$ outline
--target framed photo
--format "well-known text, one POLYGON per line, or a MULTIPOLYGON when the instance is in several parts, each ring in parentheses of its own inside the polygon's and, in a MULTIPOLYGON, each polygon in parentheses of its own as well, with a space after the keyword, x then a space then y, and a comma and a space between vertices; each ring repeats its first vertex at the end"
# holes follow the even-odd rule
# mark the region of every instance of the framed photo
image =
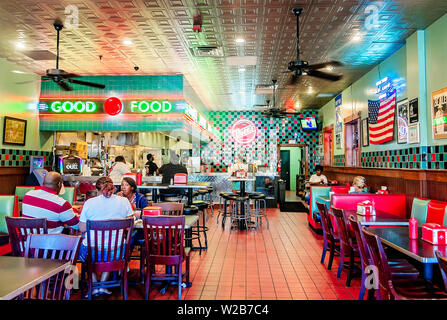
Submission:
POLYGON ((408 128, 408 138, 409 144, 415 144, 420 142, 419 135, 419 123, 415 123, 417 124, 410 124, 408 128))
POLYGON ((361 131, 362 147, 370 146, 369 145, 369 131, 368 122, 368 118, 364 118, 366 119, 361 120, 361 131))
POLYGON ((447 138, 447 88, 442 89, 432 93, 432 108, 431 106, 432 114, 432 120, 433 118, 432 126, 433 138, 436 139, 447 138))
POLYGON ((341 141, 341 135, 342 134, 338 133, 335 135, 335 139, 336 149, 340 149, 342 148, 341 141))
POLYGON ((319 138, 318 143, 319 145, 323 145, 324 141, 323 133, 319 133, 319 138))
POLYGON ((416 98, 409 101, 409 112, 408 110, 409 116, 409 124, 417 123, 418 121, 418 98, 416 98))
POLYGON ((3 144, 17 145, 24 146, 26 142, 26 135, 27 121, 22 119, 18 119, 6 116, 4 117, 3 136, 3 144))
POLYGON ((397 143, 401 144, 405 144, 408 143, 408 121, 409 123, 408 116, 408 99, 405 99, 398 102, 397 103, 397 112, 398 118, 397 116, 398 126, 397 124, 398 132, 398 139, 397 143))

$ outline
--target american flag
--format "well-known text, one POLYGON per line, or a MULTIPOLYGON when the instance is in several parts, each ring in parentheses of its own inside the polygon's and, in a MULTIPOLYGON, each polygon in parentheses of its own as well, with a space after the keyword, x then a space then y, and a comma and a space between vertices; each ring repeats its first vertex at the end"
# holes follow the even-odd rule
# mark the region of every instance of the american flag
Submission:
POLYGON ((378 101, 368 100, 369 126, 369 138, 371 144, 381 144, 385 142, 393 140, 394 122, 395 110, 396 94, 396 90, 393 90, 386 98, 378 101))

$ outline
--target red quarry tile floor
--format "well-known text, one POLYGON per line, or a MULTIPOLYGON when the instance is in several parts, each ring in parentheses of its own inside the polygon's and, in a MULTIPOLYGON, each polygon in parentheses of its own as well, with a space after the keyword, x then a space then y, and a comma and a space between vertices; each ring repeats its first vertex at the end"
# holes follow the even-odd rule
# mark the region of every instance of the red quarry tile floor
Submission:
MULTIPOLYGON (((360 287, 360 278, 353 278, 350 288, 345 286, 347 271, 343 272, 341 278, 337 280, 338 257, 334 259, 332 270, 327 270, 328 253, 324 264, 320 263, 322 248, 322 236, 315 233, 308 226, 306 213, 282 212, 277 209, 268 209, 270 229, 266 227, 265 222, 259 230, 239 231, 234 229, 230 235, 228 227, 223 231, 220 225, 216 224, 217 210, 214 217, 210 217, 207 223, 210 229, 208 233, 208 250, 199 255, 198 251, 193 252, 191 258, 191 275, 192 287, 183 289, 182 300, 228 300, 232 299, 243 300, 341 300, 350 300, 357 299, 360 287)), ((149 298, 156 300, 177 299, 177 287, 171 285, 163 296, 159 291, 160 286, 153 286, 149 298)), ((128 293, 131 300, 144 299, 144 285, 129 285, 128 293)), ((129 277, 130 281, 138 279, 139 261, 131 261, 129 277)), ((94 299, 122 299, 119 287, 110 289, 113 293, 110 297, 102 296, 94 299)), ((79 291, 72 294, 72 299, 80 299, 79 291)))

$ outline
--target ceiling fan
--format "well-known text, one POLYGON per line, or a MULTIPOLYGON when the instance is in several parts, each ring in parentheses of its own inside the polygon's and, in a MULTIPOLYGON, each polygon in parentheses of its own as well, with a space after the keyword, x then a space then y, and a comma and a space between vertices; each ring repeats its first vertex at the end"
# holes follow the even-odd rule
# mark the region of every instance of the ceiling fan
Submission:
POLYGON ((276 94, 277 84, 276 86, 277 81, 275 78, 273 81, 272 79, 273 85, 272 84, 273 90, 273 103, 274 104, 270 105, 270 100, 266 100, 266 104, 262 105, 254 105, 255 108, 263 108, 265 109, 260 112, 262 113, 264 117, 273 118, 284 118, 289 116, 290 115, 296 115, 300 113, 287 111, 286 109, 276 107, 276 94))
POLYGON ((302 8, 294 8, 293 12, 297 18, 297 57, 296 61, 289 62, 288 67, 289 72, 294 72, 288 80, 288 85, 294 85, 298 82, 298 78, 303 75, 307 75, 331 81, 336 81, 341 80, 343 76, 338 74, 328 73, 320 70, 320 69, 337 67, 338 66, 342 66, 342 63, 335 61, 331 61, 309 65, 307 61, 302 61, 300 58, 300 49, 299 42, 300 44, 299 31, 299 17, 303 10, 302 8))
POLYGON ((63 26, 62 22, 58 19, 56 19, 53 25, 57 32, 57 50, 56 69, 50 69, 46 70, 46 76, 42 77, 42 81, 47 81, 51 80, 61 87, 64 91, 70 91, 74 89, 67 83, 70 83, 102 89, 104 89, 106 85, 73 79, 79 77, 79 75, 73 73, 69 73, 59 68, 59 43, 60 31, 62 30, 63 26))

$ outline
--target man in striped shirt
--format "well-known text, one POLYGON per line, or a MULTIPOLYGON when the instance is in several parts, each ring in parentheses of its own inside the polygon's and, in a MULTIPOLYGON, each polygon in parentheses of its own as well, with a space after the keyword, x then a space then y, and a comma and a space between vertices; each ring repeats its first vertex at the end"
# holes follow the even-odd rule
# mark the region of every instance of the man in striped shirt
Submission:
POLYGON ((79 217, 74 213, 71 204, 58 195, 63 185, 63 180, 61 175, 56 172, 48 172, 45 177, 41 189, 28 191, 25 195, 22 202, 22 217, 39 218, 47 218, 48 233, 61 233, 65 225, 70 227, 79 224, 79 217))

